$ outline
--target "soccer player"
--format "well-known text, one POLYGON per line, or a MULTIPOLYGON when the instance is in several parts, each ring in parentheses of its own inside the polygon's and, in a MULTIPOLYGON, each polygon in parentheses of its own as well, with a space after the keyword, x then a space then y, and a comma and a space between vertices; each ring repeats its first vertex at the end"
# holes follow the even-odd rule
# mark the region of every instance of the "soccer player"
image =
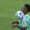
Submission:
POLYGON ((22 10, 24 14, 23 19, 19 20, 19 22, 14 22, 11 24, 15 24, 16 23, 20 25, 14 25, 11 27, 15 28, 13 27, 18 27, 19 29, 17 30, 29 30, 29 16, 28 12, 30 12, 30 5, 26 4, 25 4, 23 8, 22 9, 22 10))

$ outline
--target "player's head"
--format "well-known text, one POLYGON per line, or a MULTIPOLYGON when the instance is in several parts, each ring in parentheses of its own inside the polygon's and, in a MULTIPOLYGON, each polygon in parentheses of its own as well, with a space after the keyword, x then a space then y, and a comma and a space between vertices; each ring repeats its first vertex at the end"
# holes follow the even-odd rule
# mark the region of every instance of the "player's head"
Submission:
POLYGON ((24 13, 25 14, 29 12, 30 12, 30 5, 29 4, 25 4, 23 8, 22 9, 22 10, 24 13))

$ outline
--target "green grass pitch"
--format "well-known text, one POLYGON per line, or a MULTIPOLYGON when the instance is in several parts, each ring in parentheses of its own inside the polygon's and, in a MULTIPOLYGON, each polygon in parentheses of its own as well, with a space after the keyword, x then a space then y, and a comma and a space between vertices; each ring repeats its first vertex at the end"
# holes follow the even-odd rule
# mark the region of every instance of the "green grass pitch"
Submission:
MULTIPOLYGON (((16 19, 15 14, 16 11, 21 9, 22 8, 24 4, 30 4, 30 0, 0 0, 0 30, 13 30, 11 27, 11 23, 13 20, 16 21, 19 19, 16 19)), ((17 28, 13 29, 15 30, 19 29, 17 28)))

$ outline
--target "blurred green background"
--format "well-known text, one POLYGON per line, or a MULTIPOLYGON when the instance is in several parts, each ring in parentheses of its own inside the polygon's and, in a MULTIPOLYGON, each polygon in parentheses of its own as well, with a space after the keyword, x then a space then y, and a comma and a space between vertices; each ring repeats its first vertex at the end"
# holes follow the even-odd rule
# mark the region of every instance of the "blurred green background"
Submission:
MULTIPOLYGON (((22 8, 24 4, 30 4, 30 0, 0 0, 0 30, 13 30, 11 27, 11 22, 13 21, 17 21, 19 19, 16 19, 15 14, 16 11, 21 9, 22 8)), ((16 30, 17 30, 17 28, 13 29, 16 30)))

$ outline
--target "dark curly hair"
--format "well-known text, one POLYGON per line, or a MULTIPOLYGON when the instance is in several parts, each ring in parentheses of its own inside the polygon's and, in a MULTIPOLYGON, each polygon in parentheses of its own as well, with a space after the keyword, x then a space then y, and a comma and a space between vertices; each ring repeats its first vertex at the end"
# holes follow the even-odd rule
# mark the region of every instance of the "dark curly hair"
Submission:
POLYGON ((30 12, 30 5, 29 4, 25 4, 25 8, 26 7, 28 12, 30 12))

